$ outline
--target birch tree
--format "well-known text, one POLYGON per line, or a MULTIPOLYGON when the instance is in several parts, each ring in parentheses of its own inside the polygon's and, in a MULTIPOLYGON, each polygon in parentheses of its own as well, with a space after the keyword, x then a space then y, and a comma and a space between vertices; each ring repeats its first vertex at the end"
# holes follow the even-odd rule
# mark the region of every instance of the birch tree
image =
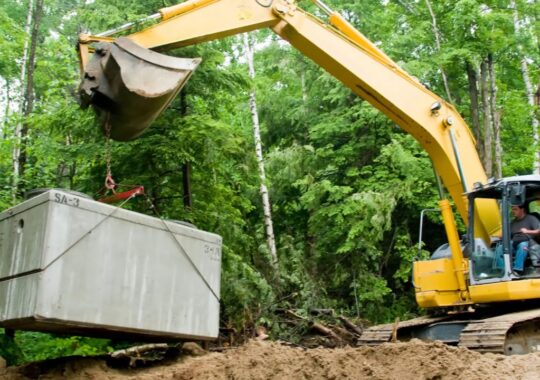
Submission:
MULTIPOLYGON (((15 128, 13 139, 14 143, 12 154, 13 175, 12 190, 12 195, 14 201, 17 194, 18 185, 20 177, 20 166, 21 150, 23 127, 22 122, 18 122, 15 128)), ((26 89, 26 84, 27 76, 26 72, 28 67, 28 57, 30 50, 30 31, 32 26, 32 22, 34 9, 34 0, 29 0, 25 28, 25 36, 23 50, 23 56, 21 62, 20 83, 21 89, 26 89)), ((22 115, 25 109, 25 100, 22 95, 19 104, 19 114, 22 115)))
MULTIPOLYGON (((435 41, 435 44, 437 52, 441 52, 441 33, 438 27, 437 23, 437 19, 435 14, 432 8, 430 0, 425 0, 425 2, 431 17, 431 23, 435 41)), ((442 76, 444 86, 448 101, 453 103, 453 99, 450 90, 447 75, 443 67, 441 66, 439 67, 441 74, 441 78, 442 76)))
POLYGON ((25 140, 28 134, 28 125, 26 118, 33 112, 34 106, 34 73, 36 62, 36 53, 38 42, 39 32, 43 11, 44 0, 35 0, 33 18, 30 37, 30 43, 28 57, 26 78, 24 90, 24 105, 23 116, 24 118, 21 131, 21 135, 19 160, 19 176, 23 175, 27 157, 26 150, 26 142, 25 140))
POLYGON ((497 89, 495 73, 495 67, 492 54, 488 54, 488 58, 487 62, 488 66, 489 86, 489 98, 490 102, 489 107, 490 117, 492 122, 493 130, 494 150, 495 158, 493 162, 493 174, 498 178, 502 178, 502 154, 501 131, 500 112, 497 106, 497 89))
POLYGON ((484 145, 483 163, 488 177, 491 177, 493 173, 493 157, 492 159, 493 140, 492 119, 490 110, 491 108, 490 99, 488 59, 484 59, 480 66, 480 88, 482 101, 483 117, 483 129, 484 145))
MULTIPOLYGON (((531 116, 531 121, 532 131, 535 149, 534 148, 533 169, 533 173, 540 174, 540 156, 539 125, 539 121, 534 111, 535 103, 533 86, 530 77, 526 54, 525 53, 522 45, 518 43, 518 50, 520 54, 520 66, 526 93, 528 103, 532 109, 531 116)), ((515 31, 518 35, 522 29, 520 19, 515 0, 510 0, 515 31)))
MULTIPOLYGON (((259 120, 257 108, 256 93, 253 87, 250 92, 249 103, 253 127, 253 131, 260 183, 260 192, 262 199, 267 242, 273 265, 277 268, 278 260, 274 235, 271 208, 268 191, 266 184, 266 179, 262 149, 259 120)), ((243 36, 244 48, 249 70, 249 75, 251 79, 255 79, 255 73, 253 55, 253 47, 250 43, 247 32, 243 36)))

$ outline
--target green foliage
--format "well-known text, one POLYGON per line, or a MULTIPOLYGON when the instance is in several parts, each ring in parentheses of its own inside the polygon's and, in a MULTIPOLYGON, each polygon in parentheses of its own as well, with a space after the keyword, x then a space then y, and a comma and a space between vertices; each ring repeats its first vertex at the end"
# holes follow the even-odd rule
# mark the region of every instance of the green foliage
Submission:
POLYGON ((15 341, 22 351, 26 362, 28 362, 48 359, 66 356, 90 356, 107 353, 113 350, 110 340, 75 336, 67 336, 65 337, 49 334, 33 332, 17 332, 15 341))
POLYGON ((113 350, 112 345, 110 340, 75 336, 63 336, 52 334, 33 332, 20 331, 16 332, 14 339, 4 333, 4 329, 0 329, 0 355, 7 361, 8 365, 20 365, 29 362, 44 360, 67 356, 93 356, 107 353, 113 350))
POLYGON ((20 348, 11 336, 9 336, 4 333, 4 329, 0 329, 0 356, 6 360, 7 365, 16 365, 24 362, 24 355, 20 348))
POLYGON ((23 43, 24 32, 18 23, 3 12, 0 12, 0 30, 2 30, 0 37, 0 76, 7 80, 13 79, 19 71, 19 67, 16 62, 18 50, 23 43))
POLYGON ((262 277, 260 273, 246 262, 242 257, 231 252, 229 249, 225 248, 223 252, 223 258, 222 267, 223 269, 222 288, 223 296, 221 302, 225 316, 227 316, 229 320, 223 321, 225 325, 236 328, 240 330, 259 322, 269 311, 269 307, 274 301, 275 293, 270 283, 262 277))

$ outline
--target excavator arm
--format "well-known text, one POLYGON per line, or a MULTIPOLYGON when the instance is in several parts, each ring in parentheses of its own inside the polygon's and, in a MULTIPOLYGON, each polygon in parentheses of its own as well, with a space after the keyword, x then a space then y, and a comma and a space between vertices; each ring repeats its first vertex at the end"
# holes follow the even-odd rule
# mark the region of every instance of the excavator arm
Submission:
MULTIPOLYGON (((472 189, 475 182, 485 183, 487 178, 476 150, 473 136, 463 119, 452 106, 426 88, 403 70, 342 17, 318 0, 313 0, 328 17, 328 23, 299 8, 294 0, 192 0, 160 10, 161 22, 125 37, 145 48, 161 51, 217 39, 235 34, 268 27, 339 80, 356 94, 369 102, 417 140, 429 154, 436 170, 455 203, 457 209, 464 221, 468 221, 467 199, 463 194, 472 189)), ((500 229, 500 215, 496 202, 479 200, 476 209, 475 235, 489 242, 489 236, 497 234, 500 229)), ((87 54, 90 44, 101 41, 110 42, 115 40, 107 36, 80 35, 81 60, 83 67, 87 67, 87 54)), ((445 220, 448 229, 450 224, 445 220)))

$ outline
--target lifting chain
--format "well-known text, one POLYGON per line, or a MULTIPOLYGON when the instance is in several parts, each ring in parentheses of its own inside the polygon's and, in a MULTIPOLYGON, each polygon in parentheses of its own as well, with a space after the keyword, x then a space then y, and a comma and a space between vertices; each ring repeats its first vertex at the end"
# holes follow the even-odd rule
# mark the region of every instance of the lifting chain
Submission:
POLYGON ((112 145, 110 136, 111 130, 111 125, 109 120, 110 118, 110 112, 108 112, 106 117, 106 121, 104 126, 105 138, 106 136, 105 150, 106 172, 105 183, 104 185, 107 190, 111 190, 113 193, 115 192, 116 184, 112 176, 111 168, 112 150, 112 145))
POLYGON ((106 171, 104 187, 98 191, 99 198, 98 201, 105 203, 114 203, 126 199, 130 199, 135 196, 144 194, 144 187, 136 185, 122 185, 122 187, 129 187, 128 191, 117 192, 121 185, 116 183, 112 176, 111 164, 112 158, 112 148, 111 131, 110 114, 108 111, 104 125, 104 132, 106 140, 105 143, 105 155, 106 171), (113 195, 105 195, 110 191, 113 195))

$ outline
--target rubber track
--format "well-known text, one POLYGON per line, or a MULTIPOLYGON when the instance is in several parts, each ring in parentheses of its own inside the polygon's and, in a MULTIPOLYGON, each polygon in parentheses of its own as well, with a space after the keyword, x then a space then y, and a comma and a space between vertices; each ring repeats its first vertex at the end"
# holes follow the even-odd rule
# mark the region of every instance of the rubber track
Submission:
MULTIPOLYGON (((373 326, 365 330, 359 339, 358 344, 361 345, 375 346, 390 341, 395 324, 391 323, 387 324, 373 326)), ((399 322, 398 329, 406 328, 407 327, 422 326, 437 322, 438 322, 451 318, 449 317, 421 317, 399 322)))
POLYGON ((499 316, 476 321, 472 321, 465 327, 460 336, 459 346, 468 348, 475 351, 484 352, 488 352, 504 354, 506 338, 508 332, 515 324, 540 318, 540 309, 531 310, 511 313, 499 316))

